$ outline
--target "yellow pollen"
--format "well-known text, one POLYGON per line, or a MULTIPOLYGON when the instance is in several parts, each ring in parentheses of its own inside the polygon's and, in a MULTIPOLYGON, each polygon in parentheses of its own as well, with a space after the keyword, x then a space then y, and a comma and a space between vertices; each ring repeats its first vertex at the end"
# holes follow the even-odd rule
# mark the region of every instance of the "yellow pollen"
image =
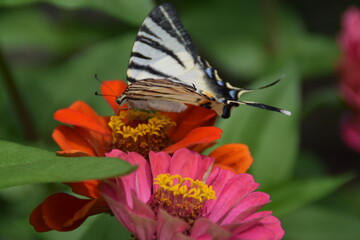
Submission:
POLYGON ((180 195, 184 198, 192 198, 197 200, 200 202, 204 202, 211 199, 216 199, 216 195, 212 187, 207 185, 201 181, 188 178, 184 178, 177 174, 173 175, 167 174, 159 174, 154 180, 154 184, 158 185, 161 189, 171 193, 175 196, 180 195))
POLYGON ((112 131, 112 149, 116 148, 125 151, 134 151, 146 156, 151 151, 160 151, 169 145, 170 141, 166 131, 177 124, 166 116, 159 113, 152 113, 140 111, 127 110, 129 111, 121 111, 118 116, 112 116, 108 124, 112 131))

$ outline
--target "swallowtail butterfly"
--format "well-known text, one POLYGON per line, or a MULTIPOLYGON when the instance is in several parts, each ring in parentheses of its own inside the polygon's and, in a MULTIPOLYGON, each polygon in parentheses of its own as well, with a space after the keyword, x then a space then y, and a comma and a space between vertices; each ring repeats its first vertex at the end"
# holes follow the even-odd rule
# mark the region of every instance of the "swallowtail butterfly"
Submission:
MULTIPOLYGON (((183 111, 188 107, 184 104, 190 104, 205 107, 213 110, 219 115, 224 118, 229 118, 231 108, 241 105, 247 105, 274 111, 288 115, 292 114, 288 111, 269 106, 261 103, 237 100, 245 92, 253 91, 255 89, 237 88, 222 80, 215 69, 211 67, 209 63, 198 55, 190 37, 184 28, 174 8, 168 3, 163 3, 151 11, 140 28, 133 47, 127 72, 128 88, 115 101, 120 105, 126 103, 135 108, 147 110, 155 110, 171 112, 179 112, 183 111)), ((277 81, 261 88, 265 88, 275 84, 280 80, 277 81)))

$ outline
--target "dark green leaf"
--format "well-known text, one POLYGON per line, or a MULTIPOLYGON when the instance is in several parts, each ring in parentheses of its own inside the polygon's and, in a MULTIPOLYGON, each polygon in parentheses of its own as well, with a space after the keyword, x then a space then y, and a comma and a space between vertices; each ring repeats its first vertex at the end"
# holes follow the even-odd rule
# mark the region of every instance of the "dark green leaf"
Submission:
POLYGON ((5 141, 0 141, 0 188, 33 183, 66 182, 73 182, 94 179, 100 179, 119 176, 130 173, 135 167, 122 160, 116 158, 96 157, 83 157, 73 158, 56 156, 56 154, 52 152, 5 141))
POLYGON ((299 114, 299 76, 294 66, 290 64, 277 74, 267 78, 256 85, 257 87, 275 80, 284 73, 285 75, 284 79, 277 85, 270 88, 250 93, 241 98, 243 100, 252 100, 266 104, 286 109, 293 113, 290 117, 281 114, 247 106, 243 106, 233 109, 232 116, 228 119, 223 119, 219 122, 218 126, 223 129, 223 136, 219 141, 219 145, 230 143, 243 143, 248 145, 254 158, 254 163, 250 169, 259 183, 264 187, 274 185, 286 180, 292 175, 294 164, 298 150, 298 127, 297 129, 299 114))
POLYGON ((320 199, 334 191, 344 184, 348 182, 354 176, 348 175, 343 175, 336 177, 327 177, 317 178, 302 180, 295 180, 291 182, 285 183, 273 188, 265 190, 270 194, 272 201, 266 208, 274 211, 277 215, 284 215, 294 211, 310 203, 320 199))
POLYGON ((285 216, 281 218, 286 233, 284 239, 299 240, 340 240, 351 240, 358 239, 360 235, 360 221, 358 216, 336 210, 318 206, 310 206, 312 207, 303 208, 293 214, 285 216))

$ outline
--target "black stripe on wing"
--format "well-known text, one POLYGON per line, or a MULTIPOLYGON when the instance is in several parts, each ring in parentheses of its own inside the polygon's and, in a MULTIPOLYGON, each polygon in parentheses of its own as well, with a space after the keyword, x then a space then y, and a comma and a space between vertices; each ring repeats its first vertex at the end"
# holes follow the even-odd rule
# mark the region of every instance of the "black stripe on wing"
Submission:
POLYGON ((131 83, 133 83, 137 80, 136 79, 131 77, 128 75, 127 76, 127 81, 131 83))
POLYGON ((144 59, 150 60, 153 58, 144 55, 138 52, 132 52, 131 55, 131 57, 136 57, 144 59))
POLYGON ((195 47, 190 36, 184 28, 183 24, 181 23, 177 13, 173 6, 168 3, 164 3, 153 9, 149 16, 152 21, 165 31, 170 35, 175 38, 179 41, 179 43, 183 44, 190 54, 191 54, 195 62, 198 55, 195 47))
POLYGON ((153 48, 158 50, 168 55, 174 59, 176 61, 184 68, 185 68, 185 66, 183 62, 181 60, 173 51, 168 48, 164 46, 160 43, 152 39, 148 38, 144 36, 139 35, 136 37, 136 41, 138 41, 152 47, 153 48))
POLYGON ((142 32, 146 33, 147 34, 160 40, 161 40, 160 36, 157 35, 152 31, 144 24, 140 27, 139 33, 142 32))
MULTIPOLYGON (((131 61, 128 68, 131 69, 140 70, 145 71, 149 73, 157 76, 161 78, 173 78, 173 77, 169 75, 155 69, 148 65, 143 65, 137 64, 132 61, 131 61)), ((129 76, 128 79, 129 81, 129 76)), ((132 82, 131 80, 130 82, 132 82)))

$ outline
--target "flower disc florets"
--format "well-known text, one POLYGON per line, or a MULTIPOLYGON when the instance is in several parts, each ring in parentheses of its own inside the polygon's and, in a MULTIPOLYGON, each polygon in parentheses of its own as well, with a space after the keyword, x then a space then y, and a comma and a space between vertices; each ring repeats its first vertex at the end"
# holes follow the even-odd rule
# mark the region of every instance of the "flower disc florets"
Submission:
POLYGON ((154 212, 157 213, 160 207, 171 215, 179 218, 187 222, 191 227, 197 218, 201 217, 203 212, 206 201, 212 199, 216 200, 216 195, 212 187, 207 185, 201 181, 188 178, 184 178, 177 174, 173 175, 167 174, 159 174, 154 180, 154 184, 159 186, 153 195, 150 201, 150 205, 154 212))
POLYGON ((118 116, 113 116, 110 118, 109 125, 112 131, 113 138, 112 145, 112 149, 117 149, 130 152, 137 152, 146 157, 150 151, 159 151, 170 145, 170 140, 168 136, 168 129, 176 124, 167 117, 158 113, 153 113, 129 110, 120 112, 118 116))

